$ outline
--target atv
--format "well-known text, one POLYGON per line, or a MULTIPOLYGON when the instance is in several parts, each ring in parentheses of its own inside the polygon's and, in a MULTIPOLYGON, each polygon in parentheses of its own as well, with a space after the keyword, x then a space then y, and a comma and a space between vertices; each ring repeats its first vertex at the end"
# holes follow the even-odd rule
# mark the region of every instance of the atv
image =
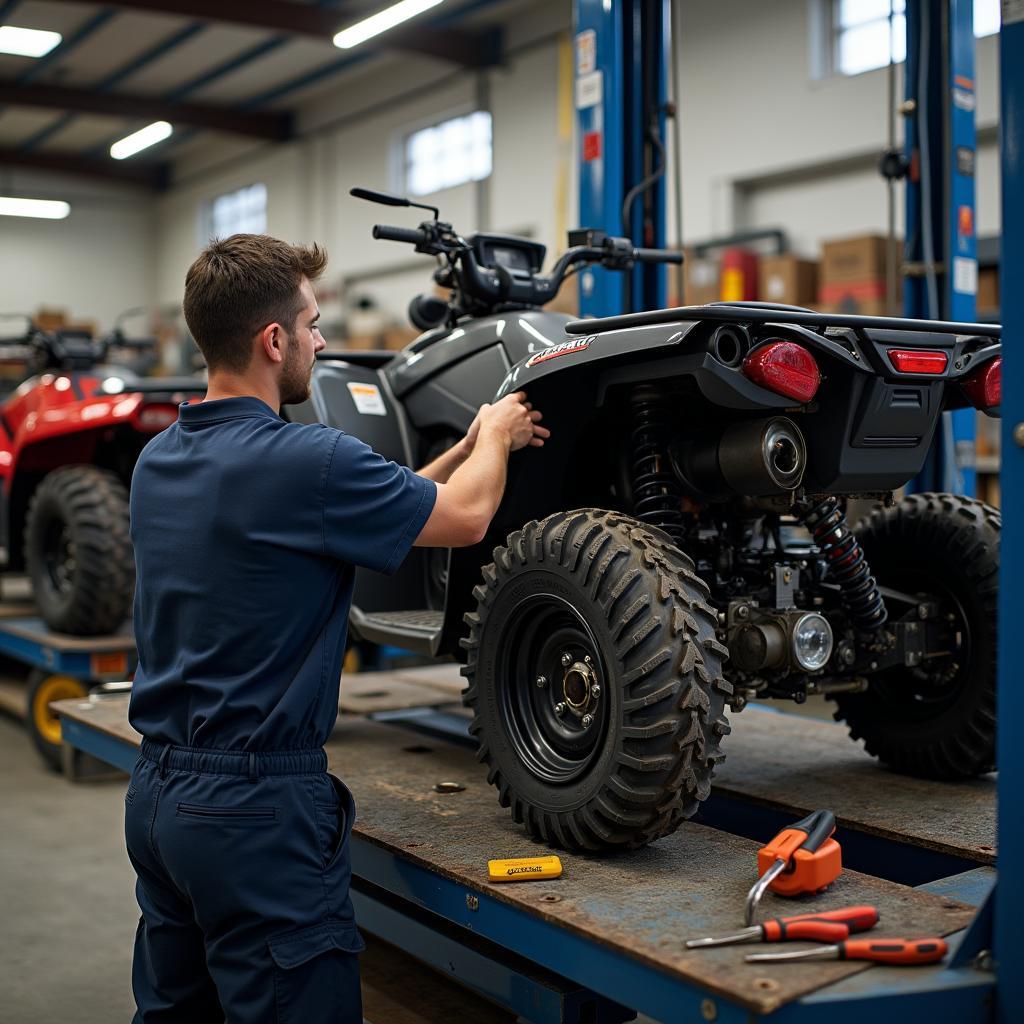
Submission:
MULTIPOLYGON (((320 354, 309 401, 290 411, 297 421, 321 421, 353 433, 396 462, 420 466, 463 435, 481 404, 522 389, 543 413, 552 439, 511 456, 505 496, 483 544, 439 553, 416 548, 393 580, 360 571, 350 619, 359 638, 462 660, 473 733, 500 801, 534 837, 577 852, 637 847, 673 832, 705 800, 730 727, 725 716, 753 701, 826 695, 867 750, 898 771, 940 778, 970 777, 994 767, 996 631, 1000 512, 978 501, 950 494, 893 495, 921 470, 944 410, 972 405, 994 416, 1002 397, 999 326, 828 314, 764 303, 711 304, 589 320, 543 311, 568 275, 590 265, 627 271, 638 261, 678 261, 678 253, 635 249, 629 240, 580 230, 546 276, 542 244, 488 233, 464 238, 435 216, 414 229, 377 225, 373 237, 406 242, 439 260, 434 279, 451 297, 419 296, 409 312, 424 333, 402 352, 320 354), (871 514, 851 528, 844 509, 852 497, 875 502, 871 514)), ((402 198, 355 189, 358 196, 398 206, 415 205, 402 198)))
POLYGON ((153 340, 127 338, 120 326, 101 339, 79 330, 40 331, 30 321, 25 333, 0 340, 0 354, 22 354, 31 373, 0 405, 0 556, 4 572, 26 572, 31 580, 34 602, 47 625, 56 632, 80 635, 107 634, 121 625, 129 615, 134 585, 134 563, 129 536, 128 487, 137 457, 148 440, 177 419, 177 402, 206 391, 200 380, 142 379, 125 367, 104 363, 112 350, 143 352, 154 348, 153 340))

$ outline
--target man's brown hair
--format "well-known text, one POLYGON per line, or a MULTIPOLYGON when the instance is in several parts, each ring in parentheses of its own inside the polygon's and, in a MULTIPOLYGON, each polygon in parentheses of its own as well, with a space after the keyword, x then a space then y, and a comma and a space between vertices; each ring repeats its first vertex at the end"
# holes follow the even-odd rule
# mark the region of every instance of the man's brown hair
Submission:
POLYGON ((303 276, 314 282, 322 273, 327 263, 327 251, 315 244, 310 247, 290 244, 266 235, 236 234, 226 239, 211 242, 187 271, 183 306, 186 322, 210 369, 244 373, 251 361, 253 336, 269 323, 278 322, 290 333, 304 304, 299 288, 303 276))

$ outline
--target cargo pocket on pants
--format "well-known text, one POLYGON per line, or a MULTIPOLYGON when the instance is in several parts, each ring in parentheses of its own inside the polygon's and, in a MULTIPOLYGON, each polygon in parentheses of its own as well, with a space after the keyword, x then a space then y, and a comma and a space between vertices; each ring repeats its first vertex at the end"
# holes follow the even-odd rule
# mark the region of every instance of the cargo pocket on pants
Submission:
POLYGON ((278 1024, 362 1024, 362 1008, 357 954, 366 947, 354 924, 340 921, 328 921, 321 924, 274 938, 267 943, 274 963, 275 994, 278 1024))

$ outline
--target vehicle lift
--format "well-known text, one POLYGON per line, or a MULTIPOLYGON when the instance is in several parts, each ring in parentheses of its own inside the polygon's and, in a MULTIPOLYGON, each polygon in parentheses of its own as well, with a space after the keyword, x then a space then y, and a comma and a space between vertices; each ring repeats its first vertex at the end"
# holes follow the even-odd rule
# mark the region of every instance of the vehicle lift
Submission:
MULTIPOLYGON (((763 997, 756 1012, 730 998, 728 973, 723 987, 705 987, 688 978, 668 978, 643 959, 629 955, 613 934, 621 914, 640 926, 636 934, 678 937, 679 929, 703 930, 691 918, 659 917, 657 900, 637 912, 630 900, 616 904, 614 886, 589 894, 590 906, 604 907, 609 933, 589 935, 573 924, 572 889, 514 887, 513 897, 471 881, 457 867, 458 842, 430 858, 422 850, 432 847, 429 825, 396 853, 392 817, 400 818, 410 802, 367 811, 368 831, 353 833, 354 897, 362 926, 475 988, 531 1023, 629 1020, 624 1004, 661 1020, 804 1022, 919 1019, 1012 1023, 1024 1019, 1024 972, 1017 971, 1020 920, 1024 919, 1024 882, 1019 871, 1004 871, 993 886, 991 868, 959 869, 921 889, 981 908, 957 939, 948 966, 909 969, 876 967, 789 1002, 772 1001, 772 987, 785 982, 781 973, 755 979, 763 997), (567 897, 570 905, 558 924, 552 907, 567 897)), ((581 223, 617 235, 626 219, 638 244, 663 245, 663 185, 656 174, 664 120, 669 18, 669 0, 576 0, 576 89, 581 167, 581 223), (624 213, 618 198, 637 196, 624 213)), ((1024 756, 1014 733, 1024 720, 1024 694, 1014 683, 1013 649, 1003 644, 999 657, 999 864, 1024 865, 1024 828, 1017 805, 1024 782, 1024 756)), ((1003 411, 1003 495, 1011 508, 1024 497, 1024 356, 1012 341, 1003 347, 1008 396, 1003 411)), ((113 699, 89 712, 69 701, 64 740, 122 767, 130 767, 136 754, 125 716, 104 730, 98 720, 113 710, 113 699)), ((663 268, 643 267, 623 286, 597 269, 580 289, 583 311, 599 314, 654 306, 664 295, 663 268)), ((1002 122, 1018 141, 1024 137, 1024 66, 1010 55, 1024 51, 1024 3, 1005 3, 1002 40, 1002 122)), ((1003 268, 1008 281, 1024 266, 1024 146, 1003 146, 1003 268)), ((767 800, 756 806, 716 794, 691 829, 714 825, 723 842, 742 836, 768 838, 779 824, 767 800)), ((1024 582, 1013 568, 1024 564, 1024 524, 1010 518, 1004 540, 1000 630, 1007 637, 1024 611, 1024 582)), ((388 716, 436 737, 447 734, 465 740, 465 719, 422 709, 388 716)), ((379 723, 348 722, 336 757, 347 748, 367 772, 398 770, 360 753, 358 747, 379 723)), ((1004 338, 1024 337, 1024 294, 1005 289, 1004 338)), ((522 832, 501 813, 470 818, 490 835, 521 843, 522 832)), ((947 0, 959 14, 947 23, 957 51, 974 43, 962 0, 947 0)), ((638 901, 642 879, 666 855, 657 845, 636 862, 638 901)), ((615 872, 615 859, 576 858, 580 875, 615 872)), ((691 860, 664 876, 665 884, 685 889, 691 860)), ((934 851, 914 844, 904 848, 908 867, 928 859, 934 851)), ((755 710, 756 719, 778 729, 788 716, 755 710)), ((686 856, 699 859, 707 838, 702 832, 686 856)), ((888 859, 896 845, 882 841, 874 856, 888 859)), ((699 901, 713 902, 717 885, 695 894, 699 901)), ((407 755, 429 752, 422 746, 402 746, 407 755)), ((950 305, 948 316, 965 316, 964 306, 950 305)), ((475 829, 469 828, 461 845, 472 846, 475 829)), ((726 872, 719 885, 743 881, 726 872)), ((387 776, 381 783, 389 793, 395 781, 387 776)), ((626 897, 635 891, 621 875, 626 897)))

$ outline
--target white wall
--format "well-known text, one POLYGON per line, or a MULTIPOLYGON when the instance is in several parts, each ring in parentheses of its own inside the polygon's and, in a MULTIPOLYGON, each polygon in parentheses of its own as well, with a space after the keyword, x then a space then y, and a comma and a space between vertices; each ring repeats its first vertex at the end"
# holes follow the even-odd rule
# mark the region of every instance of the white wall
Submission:
MULTIPOLYGON (((143 190, 27 172, 6 172, 0 175, 0 194, 65 200, 72 206, 68 218, 58 221, 0 217, 0 313, 34 313, 41 307, 64 310, 72 321, 94 321, 102 330, 110 327, 120 311, 152 302, 157 243, 153 196, 143 190)), ((5 324, 0 323, 0 334, 7 333, 5 324)))

